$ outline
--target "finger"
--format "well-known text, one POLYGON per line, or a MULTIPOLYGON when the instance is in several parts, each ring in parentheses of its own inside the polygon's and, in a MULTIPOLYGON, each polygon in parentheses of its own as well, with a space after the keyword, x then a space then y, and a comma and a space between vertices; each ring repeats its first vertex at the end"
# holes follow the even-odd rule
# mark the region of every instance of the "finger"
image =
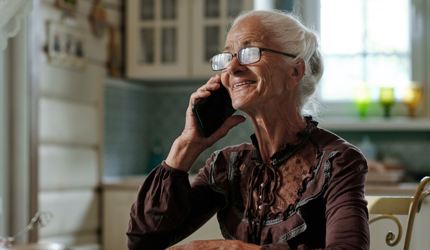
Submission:
POLYGON ((200 88, 204 88, 212 91, 218 89, 220 87, 221 83, 221 79, 219 75, 214 75, 216 76, 213 76, 200 88))
POLYGON ((192 106, 200 100, 208 97, 212 94, 211 93, 210 91, 201 89, 202 90, 197 90, 197 91, 191 94, 190 99, 190 105, 192 106))
POLYGON ((221 78, 219 74, 214 74, 216 75, 211 76, 208 81, 209 82, 220 82, 221 80, 221 78))
POLYGON ((196 103, 194 102, 208 97, 213 93, 211 92, 215 91, 221 87, 221 83, 213 82, 212 83, 208 83, 204 85, 198 89, 193 93, 192 94, 190 99, 190 103, 192 104, 196 103))
POLYGON ((192 94, 190 97, 190 102, 188 103, 192 106, 195 103, 201 99, 207 98, 207 97, 211 95, 211 92, 215 91, 220 88, 222 84, 220 75, 216 74, 217 75, 212 76, 208 81, 194 92, 192 94))
POLYGON ((212 92, 215 91, 221 87, 221 82, 208 82, 202 86, 196 90, 198 91, 196 92, 201 91, 208 91, 212 92))
POLYGON ((221 86, 221 82, 213 82, 205 84, 202 88, 205 90, 212 91, 214 91, 220 88, 221 86))

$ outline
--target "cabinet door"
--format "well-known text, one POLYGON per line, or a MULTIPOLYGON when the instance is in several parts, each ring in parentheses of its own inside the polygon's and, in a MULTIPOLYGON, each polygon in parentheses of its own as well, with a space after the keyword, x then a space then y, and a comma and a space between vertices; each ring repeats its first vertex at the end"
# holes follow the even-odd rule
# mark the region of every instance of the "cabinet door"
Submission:
POLYGON ((126 233, 130 216, 130 210, 132 205, 136 198, 137 191, 133 190, 105 190, 103 194, 103 250, 123 250, 127 249, 127 240, 126 233))
POLYGON ((188 61, 188 17, 189 11, 188 0, 129 0, 127 3, 126 13, 127 39, 127 76, 131 78, 144 79, 176 78, 188 76, 190 73, 188 61))
POLYGON ((209 62, 211 57, 223 50, 226 35, 229 27, 234 18, 241 12, 245 10, 251 10, 253 6, 253 0, 193 0, 193 24, 194 44, 191 52, 193 58, 192 69, 192 73, 193 77, 207 77, 213 74, 209 62))

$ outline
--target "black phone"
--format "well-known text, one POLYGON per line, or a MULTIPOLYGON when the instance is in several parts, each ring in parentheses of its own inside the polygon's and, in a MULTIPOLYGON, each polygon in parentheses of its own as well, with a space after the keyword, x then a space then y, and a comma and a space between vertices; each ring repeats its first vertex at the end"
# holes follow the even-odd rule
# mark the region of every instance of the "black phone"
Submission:
POLYGON ((235 110, 232 106, 232 102, 229 94, 227 89, 221 84, 221 87, 217 90, 212 92, 209 97, 199 101, 193 105, 192 110, 196 118, 198 128, 200 132, 204 137, 208 137, 212 134, 223 124, 225 120, 235 112, 235 110))

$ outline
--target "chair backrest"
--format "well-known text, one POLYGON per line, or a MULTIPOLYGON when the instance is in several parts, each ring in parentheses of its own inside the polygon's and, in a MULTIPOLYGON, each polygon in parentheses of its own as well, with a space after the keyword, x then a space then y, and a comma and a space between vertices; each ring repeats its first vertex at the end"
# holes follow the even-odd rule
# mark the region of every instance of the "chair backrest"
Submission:
POLYGON ((371 234, 371 249, 393 249, 391 250, 400 249, 408 250, 411 249, 430 249, 430 236, 428 233, 430 229, 430 202, 427 198, 430 194, 430 177, 424 177, 420 182, 415 192, 414 196, 367 196, 369 213, 370 215, 369 221, 371 234), (385 241, 382 239, 385 234, 385 241), (393 224, 395 229, 393 231, 393 224))

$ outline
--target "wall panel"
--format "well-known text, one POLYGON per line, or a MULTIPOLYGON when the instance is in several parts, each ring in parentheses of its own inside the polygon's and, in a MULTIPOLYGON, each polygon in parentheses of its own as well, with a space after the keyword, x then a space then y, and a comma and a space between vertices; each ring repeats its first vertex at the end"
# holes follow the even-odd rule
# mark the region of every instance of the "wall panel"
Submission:
POLYGON ((68 99, 73 101, 89 103, 95 103, 98 101, 103 82, 106 75, 106 70, 99 65, 87 64, 83 70, 73 70, 63 67, 47 64, 43 64, 41 67, 40 95, 44 96, 68 99))
POLYGON ((41 191, 58 189, 62 190, 67 189, 92 189, 98 185, 98 167, 97 150, 90 147, 73 147, 53 145, 41 145, 39 149, 39 186, 41 191))
POLYGON ((40 101, 40 119, 39 123, 40 133, 40 141, 43 142, 54 143, 75 144, 85 146, 94 146, 98 144, 98 115, 97 107, 83 104, 67 102, 61 100, 46 98, 42 98, 40 101))
POLYGON ((49 237, 58 235, 75 234, 79 232, 96 232, 99 227, 99 221, 98 212, 99 206, 98 204, 99 200, 98 195, 94 192, 89 190, 87 191, 62 191, 42 192, 39 196, 40 211, 47 211, 52 213, 53 217, 49 224, 47 226, 40 229, 40 237, 49 237))

